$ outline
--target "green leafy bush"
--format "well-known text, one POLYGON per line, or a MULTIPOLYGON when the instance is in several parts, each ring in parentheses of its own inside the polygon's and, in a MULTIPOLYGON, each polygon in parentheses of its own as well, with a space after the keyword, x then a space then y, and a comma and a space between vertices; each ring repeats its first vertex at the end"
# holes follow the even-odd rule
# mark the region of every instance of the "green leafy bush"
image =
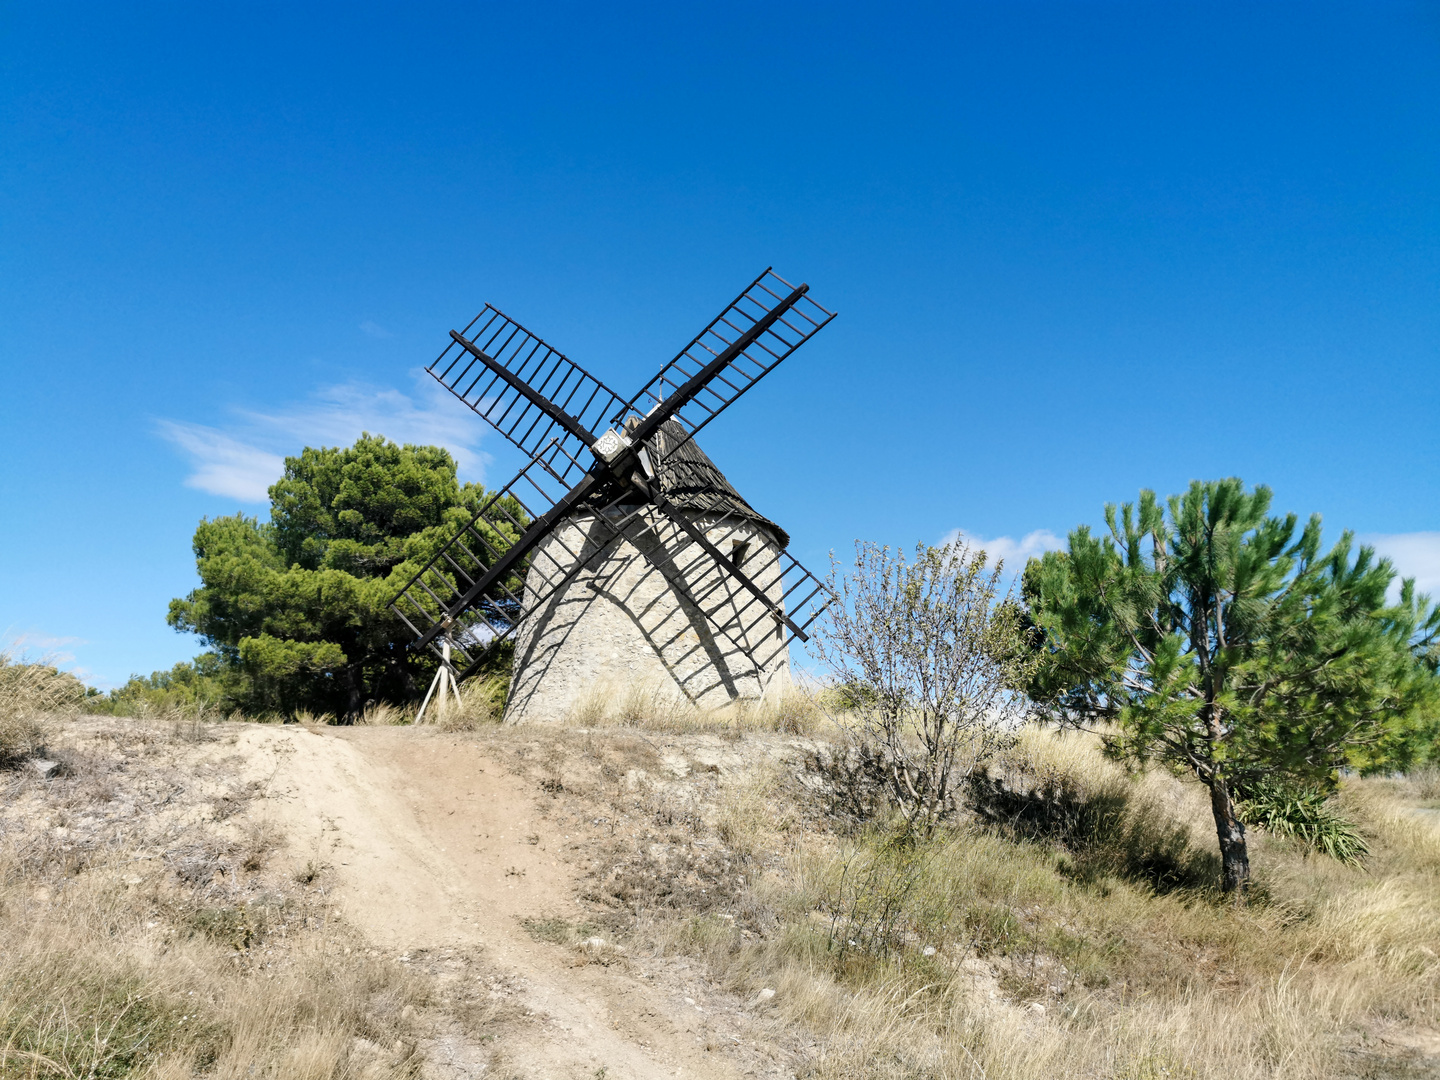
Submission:
POLYGON ((134 675, 121 687, 86 703, 90 711, 124 716, 202 712, 220 708, 235 688, 235 677, 226 670, 218 653, 206 652, 191 661, 179 663, 167 671, 155 671, 149 676, 134 675))

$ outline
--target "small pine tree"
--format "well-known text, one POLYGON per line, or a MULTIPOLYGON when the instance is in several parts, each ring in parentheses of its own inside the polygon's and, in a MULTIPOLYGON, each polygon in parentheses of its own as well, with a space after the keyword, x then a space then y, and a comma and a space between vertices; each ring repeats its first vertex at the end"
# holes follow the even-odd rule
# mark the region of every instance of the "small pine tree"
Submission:
POLYGON ((1398 605, 1385 600, 1395 570, 1366 546, 1354 551, 1351 533, 1322 555, 1320 519, 1314 515, 1297 535, 1298 518, 1268 516, 1272 492, 1263 486, 1249 492, 1235 479, 1195 484, 1164 506, 1147 490, 1136 505, 1106 506, 1107 537, 1096 537, 1084 526, 1070 534, 1068 548, 1028 563, 1023 588, 1043 662, 1031 684, 1031 695, 1069 722, 1108 722, 1107 743, 1113 754, 1132 761, 1155 760, 1189 772, 1208 787, 1222 859, 1224 889, 1242 894, 1250 878, 1248 851, 1236 794, 1276 781, 1323 793, 1333 788, 1342 767, 1401 767, 1419 750, 1440 694, 1432 657, 1440 615, 1407 581, 1398 605))

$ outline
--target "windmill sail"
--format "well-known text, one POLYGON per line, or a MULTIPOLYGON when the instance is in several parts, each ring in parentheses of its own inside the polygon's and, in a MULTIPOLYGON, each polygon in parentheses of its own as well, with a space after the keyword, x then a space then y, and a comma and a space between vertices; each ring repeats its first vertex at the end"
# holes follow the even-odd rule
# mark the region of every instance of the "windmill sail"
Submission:
POLYGON ((576 466, 557 439, 480 507, 470 521, 435 554, 401 589, 390 607, 423 644, 439 654, 441 638, 448 637, 462 660, 462 679, 490 649, 510 636, 523 619, 597 555, 572 546, 540 543, 553 535, 557 511, 597 517, 608 544, 619 539, 638 507, 613 513, 615 502, 599 506, 577 501, 569 504, 565 475, 576 466))
POLYGON ((609 417, 624 403, 621 398, 588 372, 492 306, 488 305, 463 331, 451 331, 451 342, 427 370, 432 376, 527 455, 536 455, 554 439, 559 439, 572 462, 605 431, 609 417))
POLYGON ((641 416, 635 429, 639 438, 646 438, 664 422, 672 419, 682 425, 687 437, 692 437, 825 325, 835 316, 807 296, 807 286, 794 287, 768 268, 627 403, 620 417, 641 416))

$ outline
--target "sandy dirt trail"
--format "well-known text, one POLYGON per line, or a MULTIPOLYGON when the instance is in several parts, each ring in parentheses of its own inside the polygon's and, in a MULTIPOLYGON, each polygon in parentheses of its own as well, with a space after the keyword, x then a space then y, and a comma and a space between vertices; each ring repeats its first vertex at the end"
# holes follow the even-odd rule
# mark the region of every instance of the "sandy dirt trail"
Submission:
MULTIPOLYGON (((489 757, 472 740, 420 728, 315 729, 253 726, 240 737, 265 792, 268 813, 288 833, 290 854, 302 867, 308 859, 334 867, 336 909, 377 946, 402 955, 426 949, 481 949, 488 966, 504 973, 536 1021, 504 1041, 506 1076, 644 1078, 753 1076, 721 1052, 698 1009, 624 965, 587 965, 559 946, 533 940, 519 923, 522 916, 584 918, 575 896, 580 870, 564 861, 554 824, 540 822, 537 803, 545 794, 489 757)), ((489 1050, 451 1046, 441 1049, 446 1076, 496 1075, 484 1069, 489 1050)))

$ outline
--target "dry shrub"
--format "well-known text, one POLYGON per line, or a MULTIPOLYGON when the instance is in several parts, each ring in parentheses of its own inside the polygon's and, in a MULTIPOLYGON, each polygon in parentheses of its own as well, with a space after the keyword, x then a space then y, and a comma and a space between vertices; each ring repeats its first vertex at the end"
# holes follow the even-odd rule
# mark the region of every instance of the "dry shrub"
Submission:
POLYGON ((39 715, 31 713, 10 713, 0 712, 0 768, 13 767, 27 759, 40 755, 44 751, 47 733, 47 725, 39 715))
POLYGON ((832 553, 828 587, 835 600, 818 624, 814 641, 818 658, 847 692, 848 707, 835 718, 850 728, 852 736, 874 747, 884 757, 892 801, 914 829, 928 836, 954 814, 960 790, 976 769, 1010 743, 1032 708, 1017 688, 1028 684, 1035 660, 1032 650, 1020 647, 1021 629, 1010 593, 1001 590, 1002 566, 990 564, 985 552, 958 541, 935 547, 918 543, 914 555, 858 540, 853 568, 844 574, 832 553))

